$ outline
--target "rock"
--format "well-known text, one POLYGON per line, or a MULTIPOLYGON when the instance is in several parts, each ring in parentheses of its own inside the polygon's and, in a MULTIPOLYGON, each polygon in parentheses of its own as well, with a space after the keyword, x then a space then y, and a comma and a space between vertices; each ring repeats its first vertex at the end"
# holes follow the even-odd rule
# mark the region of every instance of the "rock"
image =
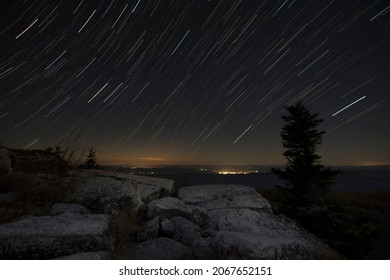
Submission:
POLYGON ((158 186, 143 184, 138 184, 138 187, 141 193, 141 198, 144 203, 148 203, 152 201, 160 198, 160 196, 162 188, 158 186))
POLYGON ((110 212, 112 208, 124 206, 129 203, 136 205, 141 205, 142 203, 140 194, 137 188, 129 181, 118 180, 110 177, 95 177, 91 176, 89 177, 83 177, 76 182, 75 191, 67 199, 67 201, 82 205, 90 209, 94 212, 101 213, 106 212, 106 213, 110 212))
POLYGON ((159 219, 160 218, 156 217, 153 219, 148 221, 141 226, 137 234, 137 241, 139 242, 147 240, 156 238, 158 234, 159 230, 160 222, 159 224, 159 219))
POLYGON ((158 200, 155 200, 146 205, 146 218, 151 219, 157 216, 161 218, 172 218, 176 216, 180 216, 185 218, 193 222, 198 225, 203 225, 206 223, 207 215, 204 210, 198 207, 187 205, 182 201, 176 198, 170 197, 165 197, 158 200))
POLYGON ((192 254, 192 250, 188 247, 178 242, 164 237, 160 237, 160 238, 149 240, 139 243, 132 247, 128 249, 127 259, 134 260, 188 260, 193 259, 192 254))
POLYGON ((13 170, 11 164, 11 159, 8 150, 5 148, 0 148, 0 175, 4 175, 9 173, 13 170))
POLYGON ((174 234, 173 239, 186 245, 190 247, 192 247, 193 244, 195 240, 203 238, 201 237, 199 226, 196 225, 184 218, 180 217, 175 217, 171 220, 174 225, 174 234))
POLYGON ((195 241, 194 248, 194 252, 195 258, 200 259, 226 258, 235 259, 312 259, 318 252, 331 251, 329 247, 314 236, 301 228, 293 221, 281 215, 277 216, 267 212, 260 212, 247 209, 218 209, 209 212, 209 225, 211 230, 214 230, 210 237, 200 240, 195 241))
POLYGON ((177 197, 187 204, 193 205, 208 210, 223 208, 245 208, 264 211, 271 211, 271 205, 261 194, 257 193, 255 189, 251 187, 239 185, 203 185, 199 186, 184 187, 179 189, 177 197))
POLYGON ((163 218, 160 223, 160 235, 164 236, 165 237, 172 238, 174 234, 174 225, 169 219, 165 218, 163 218))
POLYGON ((74 254, 81 252, 108 250, 108 243, 104 236, 109 224, 109 216, 100 214, 96 215, 88 214, 84 215, 76 214, 65 214, 57 216, 26 217, 10 223, 0 225, 0 256, 4 259, 47 259, 74 254))
POLYGON ((108 259, 108 253, 104 251, 100 251, 96 252, 85 252, 73 254, 71 255, 54 258, 54 260, 104 260, 108 259))
POLYGON ((81 205, 76 204, 56 203, 51 207, 50 212, 51 215, 57 215, 65 213, 72 214, 89 214, 90 212, 87 208, 81 205))
POLYGON ((129 181, 133 182, 134 184, 143 185, 156 186, 161 188, 160 193, 160 197, 169 196, 172 194, 174 187, 174 181, 172 180, 161 178, 150 177, 133 175, 124 173, 101 169, 94 170, 89 169, 85 169, 80 172, 76 172, 77 176, 86 177, 94 177, 98 176, 103 177, 110 177, 118 180, 129 181))

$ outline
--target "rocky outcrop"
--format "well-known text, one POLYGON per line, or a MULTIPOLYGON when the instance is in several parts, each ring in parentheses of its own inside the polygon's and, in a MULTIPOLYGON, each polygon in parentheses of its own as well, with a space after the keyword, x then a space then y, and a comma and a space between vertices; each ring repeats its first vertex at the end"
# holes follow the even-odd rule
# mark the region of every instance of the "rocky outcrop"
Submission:
MULTIPOLYGON (((132 259, 311 259, 318 255, 332 255, 332 251, 324 243, 291 220, 282 215, 273 214, 270 203, 252 188, 240 185, 209 185, 186 187, 180 189, 176 197, 172 197, 173 182, 166 179, 151 178, 119 173, 103 170, 85 170, 71 173, 74 192, 66 198, 66 203, 55 203, 49 213, 53 216, 26 217, 0 226, 0 257, 8 259, 106 259, 110 255, 107 251, 122 243, 114 239, 120 236, 129 239, 129 231, 134 238, 121 247, 121 255, 125 250, 125 258, 132 259)), ((8 201, 7 196, 3 196, 3 201, 8 201)))
POLYGON ((86 177, 82 177, 75 182, 75 190, 67 199, 69 202, 82 205, 96 213, 110 213, 115 208, 120 208, 125 205, 131 203, 137 205, 141 205, 142 203, 140 194, 138 189, 129 181, 119 180, 111 177, 91 176, 86 177))
POLYGON ((134 260, 186 260, 193 259, 192 250, 188 247, 179 242, 163 237, 159 238, 145 241, 138 244, 128 249, 127 259, 134 260))
POLYGON ((71 255, 54 258, 56 260, 105 260, 109 257, 107 252, 103 251, 100 251, 96 252, 85 252, 73 254, 71 255))
POLYGON ((329 250, 325 244, 320 241, 314 236, 305 231, 301 228, 293 221, 281 215, 274 215, 268 212, 259 212, 248 209, 217 209, 209 212, 209 229, 212 231, 210 237, 200 240, 200 238, 194 246, 194 253, 197 258, 204 259, 224 258, 228 257, 232 259, 310 259, 320 251, 329 250))
MULTIPOLYGON (((99 169, 94 170, 92 169, 87 169, 71 173, 78 177, 109 177, 120 181, 129 182, 136 186, 140 189, 141 193, 143 192, 143 187, 145 186, 147 190, 143 194, 146 199, 148 197, 147 193, 154 193, 158 190, 159 194, 158 197, 171 196, 174 190, 174 183, 172 180, 160 178, 148 177, 140 176, 129 174, 110 171, 109 170, 99 169)), ((156 199, 154 198, 149 200, 156 199)))
MULTIPOLYGON (((110 248, 115 243, 116 233, 112 234, 112 226, 117 230, 111 223, 115 218, 122 226, 127 222, 137 227, 136 214, 144 202, 149 202, 171 193, 173 186, 173 181, 165 179, 151 178, 146 178, 102 170, 85 170, 70 172, 73 192, 67 196, 64 202, 54 204, 50 210, 50 216, 42 216, 36 217, 26 216, 17 221, 7 222, 12 219, 2 219, 8 223, 0 225, 0 257, 7 259, 47 259, 51 258, 68 259, 103 259, 107 257, 107 253, 101 254, 110 248), (133 208, 134 212, 130 216, 119 215, 133 208), (118 214, 122 219, 118 220, 118 214)), ((160 219, 156 217, 141 225, 137 235, 139 241, 143 241, 157 238, 160 230, 160 219)), ((48 174, 28 174, 17 172, 18 176, 32 176, 40 180, 36 181, 38 186, 44 183, 46 176, 52 176, 48 174)), ((5 194, 0 197, 1 207, 13 202, 14 194, 5 194)), ((5 209, 0 213, 12 217, 10 211, 15 209, 5 209)))
POLYGON ((206 222, 206 211, 198 207, 186 204, 182 200, 172 197, 165 197, 158 200, 155 200, 146 205, 146 218, 151 219, 157 216, 161 218, 172 218, 176 216, 183 217, 199 225, 204 225, 206 222))
POLYGON ((178 192, 178 198, 187 204, 192 205, 208 210, 228 208, 232 209, 235 208, 243 208, 256 210, 269 211, 271 210, 271 206, 269 202, 258 193, 257 193, 255 189, 251 187, 239 185, 204 185, 200 186, 196 186, 181 188, 178 192))
POLYGON ((4 259, 45 259, 69 255, 81 252, 100 250, 104 251, 108 249, 108 245, 104 235, 108 228, 109 220, 109 216, 98 214, 96 215, 65 214, 57 216, 50 216, 28 217, 6 224, 0 225, 0 256, 4 259))

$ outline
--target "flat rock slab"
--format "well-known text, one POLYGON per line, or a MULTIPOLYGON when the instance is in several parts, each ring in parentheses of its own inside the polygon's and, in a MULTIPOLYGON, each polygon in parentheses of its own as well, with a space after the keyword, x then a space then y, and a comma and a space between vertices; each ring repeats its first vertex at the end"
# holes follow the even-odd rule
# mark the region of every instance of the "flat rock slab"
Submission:
POLYGON ((77 172, 76 176, 86 177, 90 177, 90 176, 94 177, 98 176, 105 177, 109 177, 121 180, 133 182, 137 184, 143 184, 152 186, 156 186, 162 188, 161 192, 163 196, 167 196, 171 195, 174 187, 174 181, 169 179, 141 176, 112 171, 101 169, 95 169, 97 170, 90 169, 86 169, 79 172, 77 172))
POLYGON ((133 260, 188 260, 193 259, 192 254, 192 250, 188 247, 176 241, 163 237, 159 238, 145 241, 138 244, 128 249, 127 258, 133 260))
POLYGON ((161 218, 167 218, 169 219, 178 216, 183 217, 193 222, 198 225, 205 225, 207 217, 205 210, 195 206, 187 205, 181 200, 173 197, 165 197, 158 200, 155 200, 147 204, 146 211, 146 217, 148 220, 158 216, 161 218))
POLYGON ((203 259, 216 258, 247 259, 311 259, 320 252, 331 252, 328 246, 322 242, 313 235, 304 230, 292 220, 285 217, 274 215, 270 213, 253 211, 249 209, 217 209, 209 212, 209 225, 212 232, 211 236, 205 239, 196 241, 194 247, 196 258, 203 259))
POLYGON ((99 251, 97 252, 84 252, 70 255, 66 256, 58 257, 53 260, 104 260, 108 259, 108 253, 104 251, 99 251))
POLYGON ((142 204, 141 197, 138 189, 129 181, 124 181, 109 177, 95 177, 92 176, 88 177, 82 177, 76 181, 75 190, 72 195, 67 198, 68 201, 73 203, 80 204, 90 209, 94 212, 103 213, 105 208, 113 203, 119 203, 121 200, 126 201, 131 201, 136 205, 142 204))
POLYGON ((64 214, 57 216, 50 216, 28 217, 9 223, 0 225, 0 256, 4 259, 48 259, 77 253, 81 252, 92 251, 106 250, 108 245, 104 236, 109 224, 109 216, 100 214, 95 215, 89 214, 85 215, 75 214, 64 214))
POLYGON ((255 189, 251 187, 240 185, 202 185, 198 186, 184 187, 178 190, 178 198, 187 204, 193 205, 208 210, 227 208, 246 208, 256 210, 262 210, 271 211, 271 205, 261 194, 257 193, 255 189))

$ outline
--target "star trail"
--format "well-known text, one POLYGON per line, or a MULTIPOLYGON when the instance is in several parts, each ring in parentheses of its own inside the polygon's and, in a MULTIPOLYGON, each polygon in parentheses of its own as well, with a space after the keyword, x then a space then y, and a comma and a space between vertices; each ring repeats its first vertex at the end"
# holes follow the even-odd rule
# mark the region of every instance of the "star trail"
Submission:
POLYGON ((0 143, 7 146, 33 149, 43 148, 74 139, 97 148, 98 161, 109 164, 198 164, 263 165, 284 164, 280 134, 285 106, 301 101, 325 120, 321 127, 326 132, 320 152, 325 164, 342 165, 390 164, 389 129, 390 103, 390 1, 378 1, 221 0, 186 0, 30 1, 0 1, 0 143))

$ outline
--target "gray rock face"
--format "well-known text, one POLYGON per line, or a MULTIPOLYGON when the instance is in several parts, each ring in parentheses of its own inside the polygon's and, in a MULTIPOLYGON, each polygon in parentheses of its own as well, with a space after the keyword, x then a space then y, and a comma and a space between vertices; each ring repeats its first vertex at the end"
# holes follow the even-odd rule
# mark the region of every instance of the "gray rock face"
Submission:
POLYGON ((108 257, 108 253, 104 251, 99 251, 97 252, 84 252, 70 255, 66 256, 58 257, 53 260, 106 260, 108 257))
MULTIPOLYGON (((282 215, 274 215, 268 201, 250 187, 238 185, 205 185, 201 186, 186 187, 179 189, 178 196, 184 203, 205 209, 207 213, 207 223, 202 232, 209 235, 205 238, 193 238, 194 258, 199 259, 311 259, 319 252, 331 252, 328 246, 303 229, 293 221, 282 215)), ((184 234, 192 230, 184 229, 184 234)))
POLYGON ((194 253, 196 258, 224 258, 228 256, 233 259, 310 259, 318 252, 331 250, 314 236, 300 228, 295 222, 283 216, 278 216, 265 212, 259 212, 248 209, 218 209, 209 212, 209 226, 213 231, 210 237, 197 242, 194 246, 194 253))
POLYGON ((91 170, 88 169, 75 172, 70 172, 71 176, 78 178, 76 185, 76 190, 72 196, 68 200, 73 203, 81 204, 95 212, 102 213, 111 213, 119 210, 126 204, 130 203, 139 206, 159 198, 163 196, 170 195, 174 184, 172 180, 156 178, 143 177, 105 170, 91 170))
POLYGON ((139 186, 143 185, 154 186, 160 188, 160 196, 171 196, 174 186, 174 181, 167 179, 151 177, 147 177, 115 172, 107 170, 89 170, 87 169, 77 173, 77 176, 88 177, 94 177, 98 176, 105 177, 110 177, 119 180, 132 182, 135 185, 139 185, 139 186))
POLYGON ((188 247, 178 242, 164 237, 160 237, 160 238, 149 240, 139 243, 128 250, 127 258, 131 260, 186 260, 193 259, 192 254, 192 250, 188 247))
POLYGON ((165 218, 163 218, 160 223, 160 235, 165 237, 172 238, 174 234, 174 225, 169 219, 165 218))
POLYGON ((50 216, 28 217, 9 223, 0 225, 0 256, 4 259, 44 259, 75 254, 75 253, 109 249, 104 234, 108 228, 109 220, 109 215, 96 215, 64 214, 59 216, 50 216))
POLYGON ((95 177, 92 176, 88 177, 84 177, 76 183, 76 191, 67 199, 75 204, 80 204, 98 213, 109 212, 109 208, 114 206, 123 200, 127 203, 131 201, 134 205, 141 205, 142 203, 139 191, 131 182, 119 180, 109 177, 95 177))
POLYGON ((261 194, 257 193, 255 189, 251 187, 239 185, 203 185, 199 186, 185 187, 178 190, 178 198, 187 204, 193 205, 208 210, 224 208, 245 208, 257 210, 264 210, 271 211, 271 205, 261 194))
POLYGON ((196 225, 184 218, 180 217, 175 217, 171 220, 174 225, 174 232, 173 239, 182 243, 190 247, 192 247, 195 240, 203 238, 201 237, 199 226, 196 225))
POLYGON ((0 148, 0 175, 4 175, 7 174, 12 171, 11 162, 11 161, 8 150, 5 148, 0 148))
POLYGON ((155 200, 148 204, 146 208, 146 215, 147 219, 151 219, 157 216, 161 218, 172 218, 176 216, 180 216, 185 218, 193 222, 198 225, 204 225, 206 221, 206 214, 205 210, 201 209, 201 208, 185 204, 183 201, 176 198, 170 197, 165 197, 158 200, 155 200))
POLYGON ((158 234, 160 225, 158 216, 157 218, 156 216, 155 218, 149 221, 148 221, 141 226, 137 234, 137 240, 138 242, 156 238, 158 234))
POLYGON ((161 189, 162 189, 161 187, 152 185, 142 184, 138 184, 138 187, 141 193, 141 198, 144 203, 148 203, 152 201, 160 198, 161 189))
POLYGON ((71 214, 89 214, 90 212, 87 208, 81 205, 73 204, 60 203, 56 203, 51 207, 50 212, 51 215, 57 215, 66 213, 71 214))

